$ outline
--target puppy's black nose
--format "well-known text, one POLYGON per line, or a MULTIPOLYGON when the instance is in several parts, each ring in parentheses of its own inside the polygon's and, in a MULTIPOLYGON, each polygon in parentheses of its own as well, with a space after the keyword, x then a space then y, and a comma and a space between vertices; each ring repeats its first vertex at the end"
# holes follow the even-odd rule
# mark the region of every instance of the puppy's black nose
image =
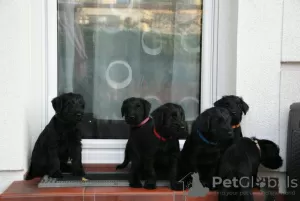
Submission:
POLYGON ((132 116, 128 116, 128 117, 130 120, 134 120, 135 118, 135 116, 131 115, 132 116))

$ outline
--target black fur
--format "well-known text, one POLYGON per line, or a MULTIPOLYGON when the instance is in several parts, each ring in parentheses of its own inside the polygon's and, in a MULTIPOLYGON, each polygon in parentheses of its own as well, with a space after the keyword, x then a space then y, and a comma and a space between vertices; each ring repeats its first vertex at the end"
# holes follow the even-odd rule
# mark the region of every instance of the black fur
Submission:
MULTIPOLYGON (((185 113, 183 109, 180 105, 172 103, 166 103, 153 111, 150 116, 154 119, 155 125, 161 128, 157 128, 160 130, 160 134, 168 138, 171 136, 182 139, 181 138, 185 139, 188 135, 188 128, 187 124, 185 120, 185 113), (169 114, 162 115, 165 113, 170 113, 170 111, 175 111, 176 115, 175 119, 174 124, 172 124, 171 119, 167 120, 169 119, 163 116, 165 116, 169 114), (166 125, 170 125, 169 128, 166 128, 166 125), (176 125, 174 127, 172 131, 172 125, 176 125), (181 126, 181 129, 177 129, 180 128, 181 126)), ((129 164, 130 160, 128 154, 128 147, 126 144, 125 152, 125 156, 124 161, 120 164, 116 166, 116 169, 124 169, 129 164)), ((131 107, 132 108, 128 110, 137 110, 134 105, 134 99, 131 99, 131 102, 129 107, 131 107)), ((123 109, 124 111, 127 106, 129 99, 128 99, 123 102, 122 111, 123 109)), ((140 119, 145 119, 146 117, 145 118, 141 112, 138 116, 141 116, 138 118, 140 122, 142 120, 140 119)), ((142 98, 141 101, 145 101, 142 98)))
POLYGON ((228 109, 232 117, 232 120, 231 124, 234 128, 233 129, 234 135, 234 139, 227 142, 226 145, 224 142, 224 147, 222 148, 222 152, 224 152, 230 145, 238 140, 242 137, 243 137, 242 133, 241 126, 235 127, 235 126, 240 124, 241 123, 243 114, 246 115, 249 109, 249 107, 247 103, 240 97, 233 95, 227 95, 229 96, 224 96, 220 99, 214 103, 214 106, 219 107, 223 107, 227 109, 228 109))
MULTIPOLYGON (((125 116, 125 119, 126 123, 134 127, 135 126, 139 125, 142 121, 148 117, 151 109, 151 105, 147 100, 140 98, 131 97, 123 101, 121 109, 122 118, 123 117, 125 116)), ((116 169, 123 169, 129 164, 130 160, 128 150, 129 150, 128 146, 128 142, 127 142, 124 155, 124 159, 123 163, 116 166, 116 169)))
POLYGON ((128 154, 127 160, 130 160, 131 162, 129 183, 130 187, 137 188, 142 188, 141 179, 141 167, 143 167, 146 179, 144 186, 144 188, 149 189, 156 189, 156 176, 154 168, 154 159, 160 140, 153 133, 153 123, 151 117, 144 125, 138 126, 144 119, 148 117, 151 108, 151 104, 147 101, 141 98, 132 97, 124 100, 121 110, 123 116, 125 116, 125 120, 127 124, 131 125, 131 132, 126 146, 125 153, 125 161, 126 159, 126 154, 128 154))
MULTIPOLYGON (((170 188, 174 190, 182 190, 182 184, 177 182, 176 183, 177 167, 177 162, 180 152, 179 142, 178 138, 184 138, 188 135, 187 126, 183 109, 182 107, 176 104, 170 103, 166 103, 158 108, 152 112, 151 116, 153 120, 153 126, 150 131, 151 137, 155 136, 153 132, 154 125, 156 130, 159 135, 165 139, 165 141, 159 140, 157 145, 158 138, 147 141, 142 143, 149 143, 155 153, 153 160, 154 173, 152 174, 155 178, 157 173, 159 175, 168 174, 169 176, 170 184, 170 188)), ((130 156, 130 151, 131 147, 130 142, 134 140, 129 139, 125 151, 125 158, 123 163, 117 166, 117 169, 121 169, 126 167, 130 161, 133 163, 130 156)), ((135 98, 130 100, 131 104, 126 100, 124 101, 125 105, 123 107, 127 109, 127 105, 129 104, 131 108, 126 111, 133 110, 138 110, 135 106, 140 100, 145 101, 142 99, 135 98)), ((147 165, 144 160, 140 164, 139 172, 147 178, 147 173, 149 176, 149 171, 147 165)), ((139 130, 137 127, 132 129, 139 132, 142 132, 143 126, 139 130)), ((156 186, 152 184, 145 188, 156 188, 156 186)), ((156 183, 156 178, 152 180, 156 183)), ((144 116, 145 117, 139 119, 144 119, 148 116, 144 116)), ((133 123, 127 121, 128 125, 129 124, 133 123)), ((137 113, 142 116, 143 114, 137 113)), ((133 125, 140 124, 137 123, 133 125)), ((144 144, 141 146, 144 147, 144 144)), ((126 121, 126 115, 125 118, 126 121)))
POLYGON ((238 200, 249 201, 253 201, 252 188, 255 184, 251 183, 247 185, 245 182, 252 181, 252 177, 256 183, 256 177, 258 170, 259 165, 261 164, 266 167, 272 169, 277 169, 281 167, 283 163, 283 161, 279 154, 280 148, 273 142, 268 140, 262 139, 252 138, 252 139, 244 137, 239 140, 239 141, 228 148, 224 154, 221 160, 219 173, 218 174, 223 180, 226 179, 232 180, 234 177, 238 180, 241 178, 248 178, 241 180, 243 186, 236 188, 233 187, 229 188, 225 188, 223 184, 219 186, 219 201, 233 201, 238 200), (259 144, 259 149, 255 142, 255 141, 259 144))
MULTIPOLYGON (((220 157, 220 148, 224 142, 228 140, 233 138, 233 134, 231 124, 231 116, 226 108, 214 107, 202 112, 193 123, 191 133, 186 140, 183 148, 181 152, 180 163, 180 170, 179 179, 184 177, 191 172, 195 172, 199 173, 200 180, 204 186, 211 188, 212 186, 212 178, 217 172, 217 165, 219 161, 220 157), (203 140, 200 136, 201 134, 207 141, 203 140)), ((190 177, 184 180, 185 184, 189 181, 190 177)))
POLYGON ((55 178, 62 178, 62 172, 67 172, 71 171, 75 176, 84 176, 85 174, 82 164, 81 157, 81 133, 78 128, 78 125, 81 121, 83 116, 85 104, 83 97, 81 95, 72 93, 66 93, 57 97, 52 100, 52 105, 56 113, 42 132, 36 142, 32 154, 30 167, 25 179, 28 180, 46 175, 55 178), (67 163, 70 158, 71 160, 71 166, 67 163))
POLYGON ((155 157, 155 169, 158 175, 169 175, 170 187, 173 190, 183 190, 183 186, 181 182, 177 182, 178 166, 178 162, 180 155, 180 150, 179 139, 188 137, 188 129, 183 108, 179 105, 172 103, 166 103, 158 108, 152 112, 151 116, 153 117, 155 123, 155 127, 158 133, 166 139, 166 141, 161 141, 158 151, 155 157))

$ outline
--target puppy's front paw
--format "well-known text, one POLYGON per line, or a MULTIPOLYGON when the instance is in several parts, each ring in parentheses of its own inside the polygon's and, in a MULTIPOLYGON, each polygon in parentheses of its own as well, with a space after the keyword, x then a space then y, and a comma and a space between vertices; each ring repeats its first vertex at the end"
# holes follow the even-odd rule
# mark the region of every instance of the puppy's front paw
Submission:
POLYGON ((156 189, 156 182, 152 181, 145 181, 144 188, 149 190, 156 189))
POLYGON ((53 173, 54 174, 48 175, 52 178, 63 178, 62 172, 59 170, 58 170, 53 173))
POLYGON ((122 164, 120 164, 116 166, 116 170, 124 169, 126 167, 122 164))
POLYGON ((180 191, 185 190, 185 186, 183 182, 179 182, 175 181, 176 182, 171 182, 170 186, 171 190, 178 191, 180 191))
POLYGON ((129 185, 131 188, 142 188, 142 186, 141 182, 130 182, 129 185))
POLYGON ((64 163, 60 165, 61 172, 67 173, 71 173, 71 165, 64 163))
POLYGON ((74 175, 72 176, 84 177, 85 175, 85 173, 83 169, 77 169, 75 170, 74 170, 72 174, 74 175))

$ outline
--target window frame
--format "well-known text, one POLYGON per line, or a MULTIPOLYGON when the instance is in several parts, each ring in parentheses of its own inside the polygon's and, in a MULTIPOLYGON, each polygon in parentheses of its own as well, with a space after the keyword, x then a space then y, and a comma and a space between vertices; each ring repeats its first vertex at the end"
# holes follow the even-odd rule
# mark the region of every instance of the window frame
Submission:
MULTIPOLYGON (((218 77, 218 40, 219 0, 203 0, 202 33, 201 66, 201 89, 200 112, 212 106, 214 101, 217 99, 217 87, 221 77, 218 77)), ((45 75, 46 80, 45 83, 45 100, 44 104, 45 118, 45 122, 49 122, 54 114, 54 111, 51 104, 52 99, 57 96, 57 15, 57 0, 46 0, 45 5, 45 45, 45 62, 46 66, 45 75)), ((116 164, 122 162, 124 157, 124 151, 127 140, 113 139, 82 139, 82 161, 86 164, 116 164)), ((182 149, 185 140, 180 140, 180 146, 182 149)))

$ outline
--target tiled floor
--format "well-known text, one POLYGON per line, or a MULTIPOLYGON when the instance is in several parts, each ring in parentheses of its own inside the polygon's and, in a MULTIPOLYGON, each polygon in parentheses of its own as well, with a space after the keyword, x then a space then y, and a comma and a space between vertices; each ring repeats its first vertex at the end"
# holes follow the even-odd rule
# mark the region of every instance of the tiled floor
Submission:
MULTIPOLYGON (((135 189, 124 187, 104 187, 70 188, 37 188, 38 179, 30 181, 18 181, 13 183, 0 197, 0 201, 217 201, 217 196, 216 192, 210 192, 206 197, 200 198, 202 197, 193 198, 185 196, 183 192, 174 192, 167 188, 159 188, 155 190, 135 189)), ((255 201, 263 201, 264 197, 262 193, 258 191, 254 191, 255 201)), ((282 201, 284 200, 282 196, 277 196, 276 201, 282 201)))
MULTIPOLYGON (((186 196, 183 192, 174 192, 167 188, 159 188, 155 190, 136 189, 125 187, 94 187, 62 188, 38 188, 37 186, 39 179, 28 181, 17 181, 12 183, 9 187, 0 197, 0 201, 218 201, 216 192, 211 192, 205 197, 200 197, 194 198, 186 196)), ((115 164, 102 164, 100 165, 86 164, 85 168, 87 172, 115 172, 115 164)), ((264 194, 258 191, 254 191, 255 201, 264 201, 264 194)), ((275 201, 284 201, 283 195, 278 195, 275 201)))

